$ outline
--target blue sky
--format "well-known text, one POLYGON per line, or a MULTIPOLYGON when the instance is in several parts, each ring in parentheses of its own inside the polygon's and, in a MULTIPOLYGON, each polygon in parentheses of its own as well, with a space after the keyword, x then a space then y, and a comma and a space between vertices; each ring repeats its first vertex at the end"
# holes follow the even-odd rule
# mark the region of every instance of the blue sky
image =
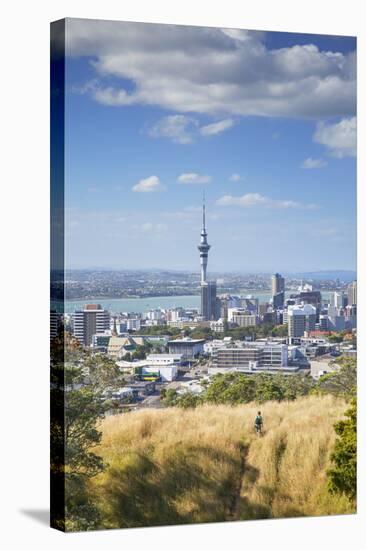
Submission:
POLYGON ((356 43, 354 38, 255 32, 81 20, 67 20, 66 117, 66 263, 68 267, 198 269, 199 261, 197 247, 200 230, 202 193, 206 193, 208 239, 212 247, 209 257, 209 271, 302 271, 355 268, 356 165, 355 56, 356 43))

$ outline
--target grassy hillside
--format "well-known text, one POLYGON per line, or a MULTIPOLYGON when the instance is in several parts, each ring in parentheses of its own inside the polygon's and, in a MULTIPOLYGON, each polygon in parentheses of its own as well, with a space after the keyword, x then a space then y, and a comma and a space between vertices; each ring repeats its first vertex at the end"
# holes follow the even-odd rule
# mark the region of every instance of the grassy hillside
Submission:
POLYGON ((91 481, 90 494, 101 512, 101 527, 107 528, 167 524, 338 514, 355 512, 346 498, 328 494, 326 472, 335 438, 333 424, 343 416, 346 403, 331 396, 317 397, 313 396, 282 403, 268 402, 261 406, 264 422, 264 436, 258 439, 253 430, 253 420, 259 407, 252 404, 233 407, 209 405, 187 410, 175 409, 145 410, 107 418, 102 425, 103 439, 98 451, 108 465, 105 471, 91 481))

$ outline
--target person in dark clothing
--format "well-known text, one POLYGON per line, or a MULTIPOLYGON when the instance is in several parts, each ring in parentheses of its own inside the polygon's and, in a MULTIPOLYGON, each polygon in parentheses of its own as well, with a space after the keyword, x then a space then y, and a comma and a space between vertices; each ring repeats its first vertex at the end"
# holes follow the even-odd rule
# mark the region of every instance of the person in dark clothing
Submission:
POLYGON ((255 429, 257 434, 261 434, 262 433, 263 423, 263 419, 260 411, 258 411, 258 413, 255 419, 254 425, 255 423, 255 429))

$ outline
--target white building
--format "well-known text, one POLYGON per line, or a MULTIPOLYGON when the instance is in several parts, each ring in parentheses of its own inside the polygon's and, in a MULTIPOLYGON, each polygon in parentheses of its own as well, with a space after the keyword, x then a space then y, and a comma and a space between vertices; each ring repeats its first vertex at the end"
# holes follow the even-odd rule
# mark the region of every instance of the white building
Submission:
POLYGON ((214 350, 212 354, 212 362, 208 371, 210 375, 225 372, 235 371, 245 373, 273 371, 281 370, 287 367, 288 363, 288 352, 287 345, 276 342, 270 342, 257 342, 245 343, 241 342, 214 350))
POLYGON ((126 324, 127 330, 135 331, 139 331, 141 327, 141 322, 140 318, 130 318, 126 320, 126 324))
POLYGON ((330 305, 328 308, 328 330, 335 331, 343 331, 346 327, 346 322, 343 309, 330 305))
POLYGON ((142 367, 142 373, 144 374, 155 373, 159 372, 162 382, 170 382, 176 379, 178 372, 178 368, 176 365, 158 366, 146 365, 142 367))
POLYGON ((180 365, 182 363, 183 355, 181 354, 168 354, 162 353, 164 354, 151 354, 147 355, 146 359, 151 365, 159 367, 162 366, 180 365))
POLYGON ((288 306, 287 318, 288 326, 288 335, 290 338, 295 337, 299 337, 303 336, 305 331, 315 330, 316 320, 316 308, 309 304, 303 304, 301 305, 296 305, 288 306))
POLYGON ((241 327, 254 326, 259 325, 259 317, 255 314, 251 314, 244 308, 228 308, 228 321, 241 327))
POLYGON ((184 315, 184 311, 183 308, 175 308, 177 309, 172 309, 167 311, 166 313, 166 317, 168 322, 176 322, 180 320, 184 315))
POLYGON ((181 339, 171 340, 168 343, 169 354, 182 354, 186 358, 192 358, 203 353, 205 340, 203 339, 194 339, 186 337, 181 339))
MULTIPOLYGON (((130 362, 121 360, 116 362, 117 366, 120 368, 121 372, 127 373, 131 373, 135 371, 135 369, 141 369, 141 374, 159 374, 163 382, 169 382, 175 380, 178 374, 178 367, 180 363, 180 357, 174 357, 170 363, 163 357, 159 358, 158 355, 152 354, 144 360, 130 362)), ((165 353, 160 355, 166 355, 165 353)))
POLYGON ((224 332, 225 326, 224 320, 220 318, 216 321, 211 321, 210 323, 210 327, 213 332, 222 333, 224 332))
POLYGON ((146 319, 150 320, 151 321, 159 321, 166 317, 160 309, 153 309, 155 310, 151 310, 146 313, 146 319))
POLYGON ((345 305, 345 296, 343 292, 334 292, 332 295, 331 305, 336 308, 343 308, 345 305))
POLYGON ((204 353, 212 355, 212 354, 215 350, 220 349, 224 347, 230 346, 232 341, 232 337, 224 337, 223 339, 219 339, 209 340, 204 343, 204 353))

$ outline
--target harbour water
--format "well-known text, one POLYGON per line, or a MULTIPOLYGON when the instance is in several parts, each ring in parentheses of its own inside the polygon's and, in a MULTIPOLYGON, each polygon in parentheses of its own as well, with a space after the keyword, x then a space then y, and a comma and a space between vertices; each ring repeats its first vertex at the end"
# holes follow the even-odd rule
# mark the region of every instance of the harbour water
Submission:
MULTIPOLYGON (((115 299, 109 298, 104 299, 100 298, 84 300, 66 301, 65 306, 66 313, 72 313, 76 310, 82 309, 85 304, 95 303, 100 305, 104 308, 114 313, 126 312, 127 313, 141 313, 153 309, 171 309, 181 307, 188 309, 191 308, 200 308, 200 295, 189 295, 187 296, 164 296, 144 298, 115 299)), ((270 292, 243 290, 240 295, 246 296, 250 295, 259 299, 260 303, 265 302, 269 302, 271 297, 270 292)), ((324 291, 322 294, 322 300, 329 300, 331 292, 324 291)), ((295 291, 286 293, 287 296, 295 291)))

